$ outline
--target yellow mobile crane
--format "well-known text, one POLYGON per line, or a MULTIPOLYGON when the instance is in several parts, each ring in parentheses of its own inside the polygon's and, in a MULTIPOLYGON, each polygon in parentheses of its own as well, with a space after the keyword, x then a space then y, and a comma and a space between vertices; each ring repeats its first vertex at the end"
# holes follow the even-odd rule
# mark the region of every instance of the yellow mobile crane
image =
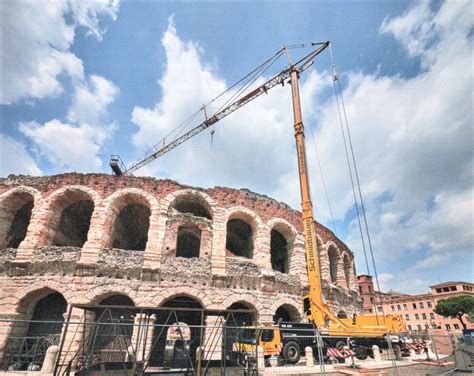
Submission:
MULTIPOLYGON (((299 87, 299 75, 312 65, 316 57, 331 45, 329 41, 321 43, 312 43, 303 47, 313 47, 312 51, 297 61, 293 63, 288 52, 290 46, 284 47, 265 63, 271 63, 284 53, 288 56, 289 65, 270 79, 247 94, 243 95, 208 118, 204 107, 206 118, 203 122, 169 143, 156 148, 142 159, 125 169, 118 155, 111 156, 110 166, 116 175, 129 175, 142 167, 203 131, 246 104, 278 85, 284 85, 287 79, 291 86, 295 134, 302 208, 302 217, 305 242, 306 259, 309 288, 309 295, 305 298, 307 307, 307 320, 322 334, 335 339, 350 338, 355 346, 364 346, 365 340, 375 338, 384 339, 387 334, 398 333, 406 330, 404 321, 400 316, 392 315, 356 316, 345 319, 336 317, 330 310, 324 301, 317 250, 316 235, 310 191, 305 146, 305 137, 301 109, 299 87)), ((266 354, 272 355, 278 352, 288 353, 287 360, 293 363, 299 359, 299 354, 295 357, 295 351, 285 349, 285 344, 292 343, 294 347, 296 342, 296 353, 300 353, 297 337, 292 333, 291 340, 285 339, 284 332, 290 330, 293 325, 283 324, 284 329, 280 326, 269 327, 276 332, 267 340, 259 338, 258 342, 265 350, 266 354)), ((328 346, 334 347, 336 342, 329 340, 328 346)))

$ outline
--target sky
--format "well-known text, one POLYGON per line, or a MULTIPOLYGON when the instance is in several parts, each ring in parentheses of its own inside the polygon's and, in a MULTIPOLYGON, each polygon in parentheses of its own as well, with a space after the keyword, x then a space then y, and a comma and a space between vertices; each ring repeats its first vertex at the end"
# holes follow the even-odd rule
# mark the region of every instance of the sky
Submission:
MULTIPOLYGON (((306 2, 185 2, 104 0, 91 2, 61 1, 49 2, 1 1, 0 174, 51 175, 74 171, 111 173, 108 165, 110 154, 119 154, 127 166, 142 157, 150 148, 179 134, 173 131, 194 113, 181 132, 204 121, 203 104, 211 115, 219 103, 210 101, 286 45, 330 41, 334 60, 326 49, 300 77, 302 105, 315 218, 336 233, 355 252, 357 272, 374 274, 373 265, 366 266, 332 79, 332 62, 336 68, 349 127, 373 252, 382 289, 413 293, 427 292, 430 285, 449 280, 473 281, 473 231, 472 6, 468 1, 306 2)), ((247 189, 265 194, 299 209, 300 205, 290 86, 276 87, 214 125, 212 135, 209 129, 135 173, 202 187, 224 186, 247 189)), ((288 61, 280 58, 256 83, 261 83, 287 66, 288 61)), ((307 49, 291 49, 292 57, 302 56, 307 49)))

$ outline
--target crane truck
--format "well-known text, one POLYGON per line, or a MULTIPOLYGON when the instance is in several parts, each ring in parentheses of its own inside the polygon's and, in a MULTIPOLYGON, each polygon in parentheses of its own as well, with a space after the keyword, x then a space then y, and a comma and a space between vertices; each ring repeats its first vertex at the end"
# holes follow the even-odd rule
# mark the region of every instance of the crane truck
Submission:
MULTIPOLYGON (((203 106, 206 117, 203 122, 169 143, 153 149, 151 153, 125 170, 119 156, 112 156, 110 165, 115 175, 129 175, 203 131, 246 104, 278 85, 290 84, 291 88, 299 181, 301 198, 303 231, 305 240, 305 248, 309 293, 304 299, 306 323, 280 323, 276 326, 247 328, 234 344, 238 351, 247 349, 246 347, 258 345, 263 347, 266 355, 281 355, 289 363, 297 362, 306 343, 302 338, 310 339, 309 345, 315 345, 315 331, 324 336, 323 347, 340 347, 348 344, 355 350, 356 356, 363 358, 368 355, 368 343, 373 344, 378 340, 381 345, 386 344, 386 336, 407 330, 402 317, 393 315, 355 316, 346 319, 336 317, 324 301, 322 288, 312 204, 310 192, 305 143, 305 136, 301 108, 299 86, 299 75, 312 65, 318 55, 330 46, 330 41, 320 43, 311 43, 312 51, 297 61, 292 62, 286 46, 279 51, 287 54, 289 63, 284 69, 255 89, 235 100, 209 117, 203 106)), ((393 340, 397 342, 397 337, 393 335, 393 340)))

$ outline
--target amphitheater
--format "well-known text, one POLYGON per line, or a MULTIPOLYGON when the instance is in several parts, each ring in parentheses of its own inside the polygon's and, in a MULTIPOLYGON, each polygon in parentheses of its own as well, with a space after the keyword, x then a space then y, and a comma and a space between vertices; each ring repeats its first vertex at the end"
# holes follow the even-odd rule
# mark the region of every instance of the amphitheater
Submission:
MULTIPOLYGON (((84 313, 77 305, 103 305, 112 304, 142 307, 182 306, 209 310, 248 309, 254 322, 270 323, 281 318, 285 320, 300 320, 304 314, 301 302, 302 295, 308 291, 303 238, 300 213, 283 203, 249 191, 219 187, 204 189, 186 186, 170 180, 128 176, 119 177, 103 174, 69 174, 43 177, 13 176, 0 180, 0 320, 0 357, 5 354, 10 338, 61 335, 65 325, 43 325, 40 320, 65 321, 67 312, 70 321, 80 321, 84 313)), ((353 254, 330 230, 316 222, 318 249, 325 297, 333 312, 342 318, 361 311, 353 254)), ((202 323, 209 325, 214 318, 206 317, 202 323)))

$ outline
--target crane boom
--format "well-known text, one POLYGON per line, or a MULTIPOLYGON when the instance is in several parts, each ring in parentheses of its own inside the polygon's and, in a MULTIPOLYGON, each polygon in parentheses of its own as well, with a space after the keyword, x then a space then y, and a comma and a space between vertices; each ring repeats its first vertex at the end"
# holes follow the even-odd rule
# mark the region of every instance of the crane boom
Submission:
POLYGON ((120 175, 129 175, 180 145, 189 139, 203 131, 240 108, 279 84, 284 85, 285 80, 290 78, 292 70, 300 72, 304 71, 310 64, 316 56, 329 46, 329 41, 322 43, 312 43, 313 46, 319 46, 294 64, 286 68, 260 86, 236 100, 221 110, 217 112, 195 127, 171 142, 153 151, 143 159, 133 164, 127 169, 123 170, 118 163, 118 157, 114 155, 111 160, 110 165, 115 174, 120 175))

